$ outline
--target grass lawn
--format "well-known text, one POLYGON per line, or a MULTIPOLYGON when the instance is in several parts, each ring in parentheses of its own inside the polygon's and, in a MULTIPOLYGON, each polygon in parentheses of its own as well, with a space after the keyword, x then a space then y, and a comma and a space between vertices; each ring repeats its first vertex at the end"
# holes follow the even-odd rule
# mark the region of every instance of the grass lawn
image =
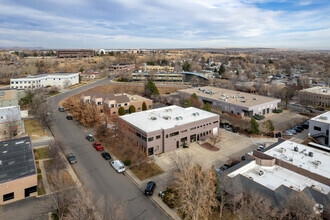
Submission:
POLYGON ((49 158, 49 151, 48 147, 46 147, 42 148, 34 149, 35 155, 36 158, 40 159, 44 159, 49 158))
POLYGON ((138 166, 131 168, 131 170, 136 176, 138 178, 142 181, 143 180, 159 174, 163 173, 163 170, 158 166, 154 163, 145 163, 138 166))
POLYGON ((24 124, 26 133, 30 136, 32 140, 38 139, 44 137, 48 137, 48 135, 49 134, 45 133, 45 129, 41 127, 38 121, 39 120, 30 119, 28 120, 24 120, 24 124))

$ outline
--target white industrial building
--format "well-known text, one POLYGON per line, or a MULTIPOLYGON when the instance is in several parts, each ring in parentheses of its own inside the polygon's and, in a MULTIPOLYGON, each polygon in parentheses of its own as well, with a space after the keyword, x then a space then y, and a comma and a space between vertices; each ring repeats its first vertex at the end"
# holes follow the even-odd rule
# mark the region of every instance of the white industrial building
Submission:
POLYGON ((13 79, 10 80, 10 88, 13 89, 31 89, 47 87, 49 86, 63 88, 67 87, 71 85, 74 85, 79 83, 79 73, 51 73, 47 74, 42 74, 29 76, 13 79))
POLYGON ((309 129, 310 137, 317 141, 320 144, 325 146, 330 147, 329 137, 330 123, 330 111, 326 112, 313 118, 309 120, 309 129))

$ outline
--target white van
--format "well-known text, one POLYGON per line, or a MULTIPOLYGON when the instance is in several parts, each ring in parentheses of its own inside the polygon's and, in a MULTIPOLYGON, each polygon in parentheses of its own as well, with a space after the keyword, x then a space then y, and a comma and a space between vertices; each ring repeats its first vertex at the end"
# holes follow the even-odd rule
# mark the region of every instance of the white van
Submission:
POLYGON ((114 160, 110 162, 111 166, 119 173, 123 172, 125 171, 125 167, 123 163, 121 161, 117 160, 114 160))

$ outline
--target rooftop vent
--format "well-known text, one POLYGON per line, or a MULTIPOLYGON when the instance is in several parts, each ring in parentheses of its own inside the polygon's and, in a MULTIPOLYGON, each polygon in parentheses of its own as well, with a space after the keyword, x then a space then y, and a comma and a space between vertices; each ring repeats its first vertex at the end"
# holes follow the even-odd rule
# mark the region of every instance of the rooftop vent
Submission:
POLYGON ((195 116, 199 116, 199 113, 197 112, 195 112, 191 115, 195 116))
POLYGON ((261 176, 265 173, 264 172, 260 170, 258 174, 260 176, 261 176))
POLYGON ((171 110, 173 109, 167 109, 164 111, 169 112, 173 111, 171 110))
POLYGON ((182 116, 178 116, 177 115, 176 120, 183 120, 183 117, 182 116))
POLYGON ((154 117, 151 117, 150 120, 156 120, 158 118, 154 117))
POLYGON ((308 155, 308 156, 313 157, 313 152, 309 152, 308 155))
POLYGON ((327 120, 329 119, 325 116, 320 116, 319 119, 322 120, 327 120))
POLYGON ((294 147, 294 151, 297 152, 298 152, 299 148, 298 150, 298 147, 294 147))
POLYGON ((21 144, 25 143, 23 142, 25 141, 20 141, 15 143, 16 145, 21 144))
POLYGON ((162 117, 164 118, 163 119, 167 120, 171 119, 171 117, 167 115, 162 117))
POLYGON ((279 151, 277 152, 283 153, 287 150, 285 148, 281 148, 277 150, 279 151))
POLYGON ((318 160, 314 160, 312 163, 317 166, 319 166, 321 163, 322 162, 318 160))

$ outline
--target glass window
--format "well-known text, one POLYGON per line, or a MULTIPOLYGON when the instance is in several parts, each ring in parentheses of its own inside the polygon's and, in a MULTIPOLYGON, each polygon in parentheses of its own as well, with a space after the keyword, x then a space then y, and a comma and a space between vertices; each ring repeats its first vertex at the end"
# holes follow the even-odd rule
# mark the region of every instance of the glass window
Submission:
POLYGON ((14 192, 10 193, 3 195, 3 201, 7 201, 13 199, 14 199, 14 192))
POLYGON ((144 136, 142 136, 142 140, 146 141, 146 137, 144 136))
POLYGON ((176 132, 174 132, 170 134, 170 137, 172 137, 180 134, 179 133, 178 131, 176 132))
POLYGON ((162 136, 158 135, 157 134, 156 139, 160 139, 160 137, 162 136))
POLYGON ((319 131, 321 131, 321 128, 317 126, 314 126, 314 130, 319 131))
POLYGON ((148 142, 150 142, 154 140, 154 137, 150 137, 149 139, 148 137, 148 142))

